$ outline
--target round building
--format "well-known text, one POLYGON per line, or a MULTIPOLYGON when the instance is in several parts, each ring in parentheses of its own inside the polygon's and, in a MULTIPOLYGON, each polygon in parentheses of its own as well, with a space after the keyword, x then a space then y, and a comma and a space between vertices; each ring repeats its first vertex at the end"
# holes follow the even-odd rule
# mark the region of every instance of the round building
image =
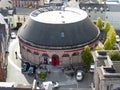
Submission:
POLYGON ((29 20, 20 28, 18 35, 19 38, 20 52, 23 59, 33 64, 38 64, 42 63, 56 65, 63 65, 67 64, 78 63, 82 62, 80 55, 85 46, 88 45, 92 48, 96 46, 97 45, 100 32, 99 31, 91 21, 88 16, 86 12, 80 9, 74 8, 59 8, 55 9, 47 8, 39 8, 31 13, 30 16, 29 20))

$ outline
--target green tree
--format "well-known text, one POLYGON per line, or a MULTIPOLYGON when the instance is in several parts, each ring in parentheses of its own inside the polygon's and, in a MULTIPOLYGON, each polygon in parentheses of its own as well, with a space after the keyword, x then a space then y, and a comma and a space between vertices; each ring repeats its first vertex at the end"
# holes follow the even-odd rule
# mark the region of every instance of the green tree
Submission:
POLYGON ((120 62, 120 51, 116 50, 111 50, 107 52, 109 53, 108 54, 111 59, 111 60, 116 61, 118 61, 119 60, 120 62))
POLYGON ((98 50, 103 50, 103 48, 101 46, 97 45, 95 49, 98 50))
POLYGON ((115 42, 116 44, 116 32, 113 26, 111 26, 110 29, 107 34, 107 38, 109 38, 111 42, 112 46, 115 42))
POLYGON ((106 36, 107 34, 107 33, 110 29, 110 23, 107 21, 104 26, 104 32, 106 36))
POLYGON ((113 46, 111 43, 110 39, 108 37, 104 43, 104 49, 107 50, 112 50, 112 46, 113 46))
POLYGON ((96 22, 96 26, 101 30, 102 30, 102 27, 103 25, 101 17, 98 17, 96 22))
POLYGON ((89 70, 91 62, 92 62, 92 55, 90 49, 90 47, 89 46, 85 46, 83 52, 82 50, 81 56, 83 60, 83 61, 87 66, 87 70, 89 70))

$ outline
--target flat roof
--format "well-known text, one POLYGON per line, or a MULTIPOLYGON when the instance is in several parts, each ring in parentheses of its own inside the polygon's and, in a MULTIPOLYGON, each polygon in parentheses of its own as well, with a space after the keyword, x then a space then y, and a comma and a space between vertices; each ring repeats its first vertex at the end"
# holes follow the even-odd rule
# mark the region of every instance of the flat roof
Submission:
POLYGON ((87 19, 87 15, 88 16, 86 12, 82 10, 74 8, 70 9, 71 8, 65 8, 65 10, 58 10, 52 11, 41 13, 34 17, 35 16, 30 15, 31 18, 36 21, 43 23, 57 24, 72 23, 84 20, 86 17, 87 19))

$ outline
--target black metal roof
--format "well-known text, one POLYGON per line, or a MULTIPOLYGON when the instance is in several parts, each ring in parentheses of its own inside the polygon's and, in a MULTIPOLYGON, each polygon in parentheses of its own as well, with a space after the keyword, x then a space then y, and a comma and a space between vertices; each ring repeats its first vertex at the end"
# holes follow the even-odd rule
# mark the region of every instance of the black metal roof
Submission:
POLYGON ((98 39, 99 35, 99 31, 94 25, 88 17, 84 19, 84 20, 73 23, 57 24, 44 23, 38 22, 30 18, 20 29, 18 34, 20 39, 27 42, 28 43, 32 45, 42 46, 51 47, 65 47, 65 48, 67 47, 82 46, 89 44, 93 42, 98 39))

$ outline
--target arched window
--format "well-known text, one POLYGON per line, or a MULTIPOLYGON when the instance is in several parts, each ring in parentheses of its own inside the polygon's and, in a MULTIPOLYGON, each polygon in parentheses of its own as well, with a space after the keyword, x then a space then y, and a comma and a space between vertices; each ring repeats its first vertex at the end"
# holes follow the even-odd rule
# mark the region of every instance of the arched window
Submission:
POLYGON ((76 52, 72 54, 72 56, 76 56, 80 54, 77 52, 76 52))

